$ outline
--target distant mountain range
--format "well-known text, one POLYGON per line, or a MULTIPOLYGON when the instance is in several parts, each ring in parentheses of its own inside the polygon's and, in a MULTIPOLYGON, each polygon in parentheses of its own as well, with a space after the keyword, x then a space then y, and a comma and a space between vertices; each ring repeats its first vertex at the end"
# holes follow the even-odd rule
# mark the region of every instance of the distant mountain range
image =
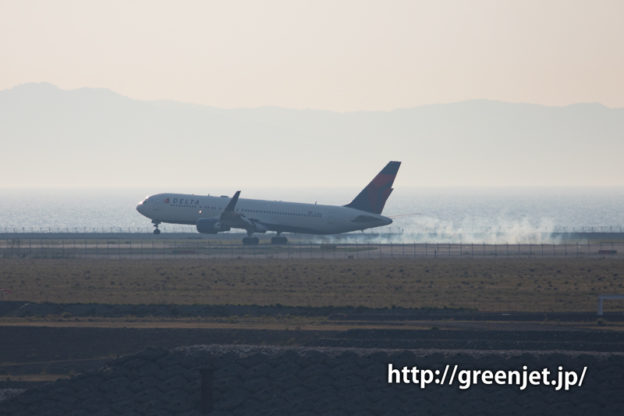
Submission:
POLYGON ((598 104, 579 104, 562 107, 507 103, 482 100, 424 106, 391 111, 339 112, 275 108, 225 109, 168 101, 139 101, 102 89, 63 90, 46 83, 31 83, 0 92, 1 186, 145 186, 174 190, 181 186, 209 189, 213 186, 266 186, 288 187, 297 186, 363 185, 390 159, 404 161, 396 186, 449 185, 453 186, 624 185, 624 109, 611 109, 598 104))

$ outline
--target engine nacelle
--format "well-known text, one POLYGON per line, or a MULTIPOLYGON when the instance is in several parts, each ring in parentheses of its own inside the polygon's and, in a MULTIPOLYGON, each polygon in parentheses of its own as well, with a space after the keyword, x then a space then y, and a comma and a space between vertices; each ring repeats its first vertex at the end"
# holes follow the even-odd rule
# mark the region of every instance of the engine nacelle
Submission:
POLYGON ((209 219, 205 218, 203 219, 199 219, 196 224, 197 231, 201 233, 214 234, 224 231, 229 231, 231 227, 223 225, 216 219, 209 219))

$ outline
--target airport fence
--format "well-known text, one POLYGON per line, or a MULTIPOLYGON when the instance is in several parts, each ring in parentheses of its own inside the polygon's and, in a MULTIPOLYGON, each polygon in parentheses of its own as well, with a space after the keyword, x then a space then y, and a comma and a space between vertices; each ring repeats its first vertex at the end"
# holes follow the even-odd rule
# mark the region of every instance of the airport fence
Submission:
POLYGON ((286 245, 273 245, 267 242, 254 246, 244 246, 237 240, 219 240, 172 238, 78 238, 14 238, 0 239, 0 258, 126 258, 131 259, 152 258, 196 258, 215 259, 222 258, 237 259, 249 258, 284 259, 309 258, 330 259, 334 258, 357 259, 414 258, 430 257, 605 257, 624 257, 624 241, 600 242, 583 242, 552 244, 520 244, 424 243, 396 243, 381 244, 369 242, 355 243, 312 243, 291 242, 286 245))

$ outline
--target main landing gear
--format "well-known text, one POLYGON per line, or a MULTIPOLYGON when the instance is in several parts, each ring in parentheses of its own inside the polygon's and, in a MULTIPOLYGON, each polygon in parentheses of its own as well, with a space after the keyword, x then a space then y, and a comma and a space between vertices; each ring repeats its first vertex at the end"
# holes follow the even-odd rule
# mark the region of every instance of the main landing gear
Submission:
POLYGON ((259 241, 260 240, 256 237, 253 237, 253 231, 251 231, 247 230, 247 237, 245 237, 242 239, 243 245, 258 245, 259 241))
POLYGON ((155 228, 153 232, 154 235, 159 235, 161 232, 158 227, 158 225, 161 223, 157 221, 152 221, 153 224, 155 228))
POLYGON ((243 245, 258 245, 259 241, 260 240, 256 237, 248 236, 249 237, 245 237, 242 239, 243 245))
POLYGON ((287 244, 288 241, 287 238, 282 236, 278 233, 278 235, 274 237, 271 238, 271 244, 274 245, 282 245, 287 244))
MULTIPOLYGON (((244 245, 257 245, 259 244, 259 240, 257 237, 253 237, 253 234, 250 232, 248 232, 246 237, 242 239, 243 246, 244 245)), ((282 236, 281 236, 279 232, 277 235, 271 238, 271 244, 274 245, 284 245, 288 242, 287 238, 282 236)))

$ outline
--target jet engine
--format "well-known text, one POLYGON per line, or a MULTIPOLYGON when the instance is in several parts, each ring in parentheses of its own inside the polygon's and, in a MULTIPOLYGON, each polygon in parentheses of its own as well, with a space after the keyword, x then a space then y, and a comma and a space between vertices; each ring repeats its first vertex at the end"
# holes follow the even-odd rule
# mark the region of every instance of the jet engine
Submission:
POLYGON ((196 224, 197 231, 201 233, 211 234, 215 234, 219 232, 225 231, 229 231, 231 227, 223 225, 216 219, 209 219, 203 218, 205 219, 199 219, 196 224))

